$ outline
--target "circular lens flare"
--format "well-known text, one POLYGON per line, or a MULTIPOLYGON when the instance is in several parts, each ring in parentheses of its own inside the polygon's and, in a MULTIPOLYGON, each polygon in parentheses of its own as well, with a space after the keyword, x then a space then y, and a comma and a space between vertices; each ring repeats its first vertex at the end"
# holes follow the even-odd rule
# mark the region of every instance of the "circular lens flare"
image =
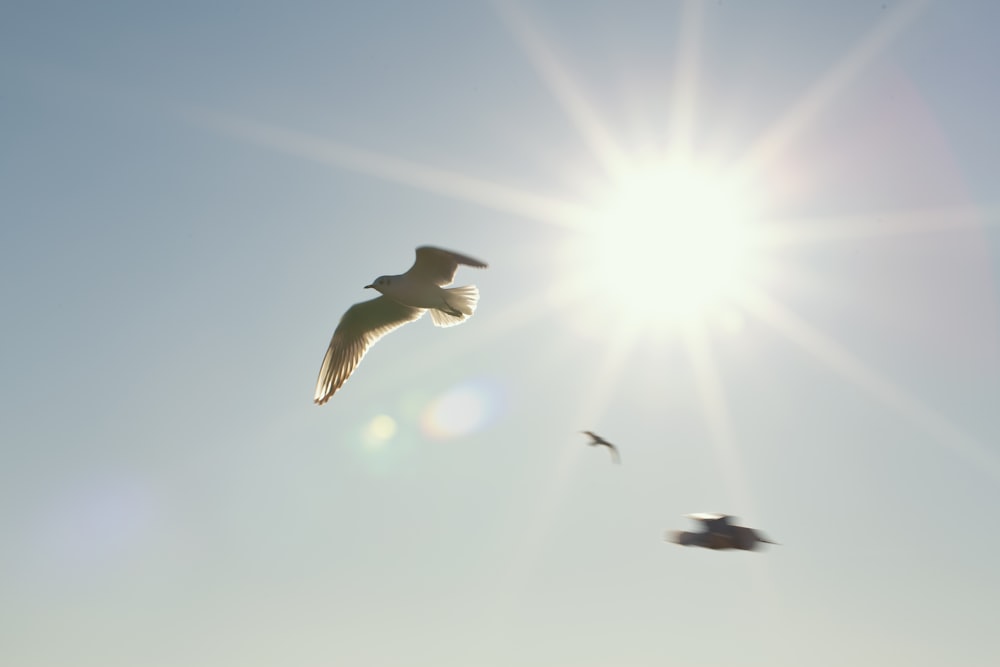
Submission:
POLYGON ((495 417, 499 410, 500 398, 496 387, 483 382, 470 382, 456 386, 429 404, 421 415, 421 426, 424 433, 430 437, 437 439, 449 439, 469 434, 483 428, 495 417))
POLYGON ((372 448, 379 448, 394 437, 397 431, 397 424, 395 419, 388 415, 380 414, 372 418, 365 426, 362 433, 363 439, 366 446, 372 448))

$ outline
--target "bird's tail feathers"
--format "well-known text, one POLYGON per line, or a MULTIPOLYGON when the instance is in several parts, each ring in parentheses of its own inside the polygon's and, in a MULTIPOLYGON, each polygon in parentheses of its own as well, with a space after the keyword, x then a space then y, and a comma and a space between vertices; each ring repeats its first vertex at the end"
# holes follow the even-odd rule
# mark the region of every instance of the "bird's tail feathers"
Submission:
POLYGON ((479 289, 474 285, 443 289, 444 310, 437 308, 430 309, 431 318, 435 326, 442 327, 449 327, 462 323, 474 313, 479 299, 479 289))

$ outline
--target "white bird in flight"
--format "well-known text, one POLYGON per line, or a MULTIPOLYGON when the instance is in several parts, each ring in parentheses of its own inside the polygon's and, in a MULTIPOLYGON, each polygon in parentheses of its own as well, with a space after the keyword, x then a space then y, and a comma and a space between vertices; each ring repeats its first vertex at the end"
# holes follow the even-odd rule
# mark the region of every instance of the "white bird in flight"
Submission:
POLYGON ((429 246, 417 247, 415 264, 404 274, 381 276, 364 288, 373 288, 382 294, 377 298, 354 305, 346 311, 335 330, 322 364, 315 389, 314 402, 319 406, 328 401, 350 376, 371 346, 383 336, 406 323, 417 320, 429 309, 434 326, 447 327, 457 325, 469 318, 475 311, 479 297, 478 288, 474 285, 443 289, 453 282, 459 264, 485 269, 486 263, 461 254, 429 246))

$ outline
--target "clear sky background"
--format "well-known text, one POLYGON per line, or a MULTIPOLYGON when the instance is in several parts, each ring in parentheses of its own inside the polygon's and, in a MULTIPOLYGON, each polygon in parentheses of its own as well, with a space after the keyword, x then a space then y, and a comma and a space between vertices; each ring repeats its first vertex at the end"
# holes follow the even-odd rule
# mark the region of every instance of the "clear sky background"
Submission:
MULTIPOLYGON (((0 663, 13 666, 625 665, 998 665, 1000 457, 1000 248, 999 5, 988 1, 453 2, 7 2, 0 14, 0 280, 3 310, 0 421, 0 663), (311 404, 316 373, 335 323, 375 276, 404 271, 423 243, 451 248, 490 262, 487 270, 461 269, 456 282, 481 287, 480 310, 463 326, 437 330, 426 317, 377 343, 342 390, 323 408, 311 404), (733 205, 753 238, 753 275, 692 317, 675 317, 667 304, 712 275, 675 273, 686 215, 601 215, 637 172, 663 161, 698 166, 710 200, 733 205), (685 513, 733 513, 782 544, 760 552, 714 552, 666 543, 664 531, 689 528, 685 513), (623 465, 583 443, 582 428, 618 443, 623 465), (738 201, 722 185, 736 174, 752 195, 738 201)), ((695 264, 708 266, 718 234, 695 264)))

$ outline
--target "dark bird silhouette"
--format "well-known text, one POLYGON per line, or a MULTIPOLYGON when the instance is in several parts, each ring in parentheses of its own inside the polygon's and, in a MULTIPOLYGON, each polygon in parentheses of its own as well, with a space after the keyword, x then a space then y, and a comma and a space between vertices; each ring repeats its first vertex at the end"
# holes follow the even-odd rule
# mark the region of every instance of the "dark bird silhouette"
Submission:
POLYGON ((732 522, 736 517, 724 514, 696 513, 687 516, 700 522, 703 530, 699 532, 677 531, 668 532, 666 536, 667 540, 686 546, 697 546, 714 550, 736 549, 741 550, 756 550, 760 543, 779 544, 764 537, 762 533, 752 528, 737 525, 732 522))
POLYGON ((381 293, 380 297, 353 305, 342 317, 334 333, 323 361, 316 384, 314 402, 320 406, 328 401, 351 375, 370 347, 386 334, 407 323, 418 319, 429 309, 434 326, 449 327, 462 323, 474 314, 479 298, 478 288, 474 285, 443 289, 452 282, 460 264, 480 268, 486 268, 486 263, 461 254, 429 246, 416 248, 416 261, 406 274, 379 276, 373 283, 365 286, 381 293))
POLYGON ((604 446, 608 448, 611 454, 612 460, 615 464, 620 464, 620 455, 616 446, 591 431, 582 431, 581 433, 588 435, 590 437, 591 441, 587 444, 591 446, 604 446))

